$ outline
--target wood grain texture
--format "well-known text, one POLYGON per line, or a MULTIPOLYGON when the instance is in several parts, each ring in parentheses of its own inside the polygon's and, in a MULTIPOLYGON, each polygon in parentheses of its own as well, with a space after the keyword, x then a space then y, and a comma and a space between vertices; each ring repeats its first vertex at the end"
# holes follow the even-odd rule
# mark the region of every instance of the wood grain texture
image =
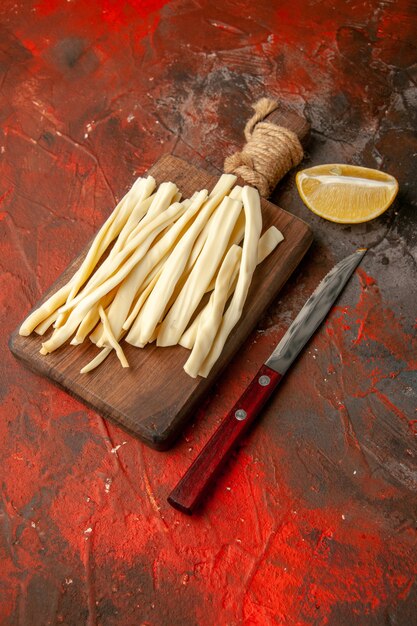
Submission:
MULTIPOLYGON (((189 351, 179 346, 160 348, 150 344, 141 350, 122 342, 130 367, 127 371, 121 368, 116 356, 113 352, 100 367, 88 374, 80 375, 80 369, 97 354, 97 349, 87 340, 80 346, 66 345, 46 357, 38 353, 43 339, 34 334, 28 337, 21 337, 16 329, 10 340, 10 350, 32 370, 47 377, 104 416, 114 421, 152 447, 166 450, 174 441, 184 423, 195 411, 207 390, 241 345, 303 257, 312 241, 312 232, 305 223, 267 201, 262 200, 263 231, 273 224, 282 231, 285 239, 255 272, 242 319, 231 334, 221 356, 207 379, 193 379, 184 372, 183 367, 189 351)), ((178 158, 168 155, 156 163, 149 171, 159 183, 170 180, 176 183, 185 198, 198 189, 213 188, 216 178, 178 158)), ((59 278, 45 295, 45 299, 66 282, 82 261, 85 250, 59 278)))

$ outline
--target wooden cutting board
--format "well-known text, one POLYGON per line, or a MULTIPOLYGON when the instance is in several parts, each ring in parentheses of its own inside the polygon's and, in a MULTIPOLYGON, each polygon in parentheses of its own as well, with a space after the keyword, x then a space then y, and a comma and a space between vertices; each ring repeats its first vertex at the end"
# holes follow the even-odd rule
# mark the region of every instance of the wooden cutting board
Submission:
MULTIPOLYGON (((105 417, 115 422, 153 448, 166 449, 172 444, 187 419, 191 416, 216 377, 239 348, 278 293, 306 252, 312 241, 312 233, 307 224, 268 201, 262 200, 263 231, 273 224, 283 233, 285 239, 267 259, 256 270, 241 321, 231 334, 220 358, 207 379, 189 377, 182 369, 189 351, 179 346, 158 349, 153 343, 141 350, 123 342, 123 347, 130 365, 130 369, 122 369, 114 352, 102 364, 90 374, 80 375, 79 370, 97 354, 97 348, 87 339, 81 346, 66 345, 46 357, 38 353, 44 339, 34 334, 28 337, 21 337, 16 329, 10 340, 10 350, 33 371, 47 377, 105 417)), ((213 187, 217 178, 174 156, 165 156, 149 170, 158 183, 169 181, 175 182, 185 198, 197 190, 213 187)), ((67 282, 84 258, 85 250, 64 272, 45 295, 42 301, 67 282)))

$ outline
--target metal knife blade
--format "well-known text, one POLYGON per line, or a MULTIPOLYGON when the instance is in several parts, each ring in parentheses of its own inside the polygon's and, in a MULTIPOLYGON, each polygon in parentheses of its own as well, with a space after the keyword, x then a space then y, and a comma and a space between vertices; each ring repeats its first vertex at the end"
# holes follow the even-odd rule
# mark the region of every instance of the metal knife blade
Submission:
POLYGON ((322 280, 307 301, 271 355, 265 363, 270 368, 283 375, 287 370, 324 319, 335 301, 366 252, 366 248, 361 248, 335 265, 322 280))

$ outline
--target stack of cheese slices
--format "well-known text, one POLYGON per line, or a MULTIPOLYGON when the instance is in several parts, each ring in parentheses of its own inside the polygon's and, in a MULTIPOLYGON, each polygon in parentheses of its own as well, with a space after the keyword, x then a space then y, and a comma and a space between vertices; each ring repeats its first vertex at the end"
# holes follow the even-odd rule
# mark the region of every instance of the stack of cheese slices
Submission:
POLYGON ((262 218, 259 194, 255 188, 235 186, 236 176, 222 175, 210 193, 204 189, 183 201, 176 184, 164 181, 158 188, 153 177, 139 178, 117 206, 97 234, 83 262, 71 279, 26 319, 19 330, 21 335, 28 335, 33 331, 42 336, 53 325, 53 332, 42 345, 41 354, 48 355, 70 339, 73 345, 80 344, 88 337, 100 350, 95 358, 82 369, 82 373, 93 371, 114 349, 123 367, 129 366, 121 344, 121 339, 140 349, 154 341, 160 347, 178 344, 192 350, 183 368, 191 376, 207 376, 218 358, 231 331, 240 319, 255 269, 274 249, 284 236, 273 226, 262 235, 262 218))

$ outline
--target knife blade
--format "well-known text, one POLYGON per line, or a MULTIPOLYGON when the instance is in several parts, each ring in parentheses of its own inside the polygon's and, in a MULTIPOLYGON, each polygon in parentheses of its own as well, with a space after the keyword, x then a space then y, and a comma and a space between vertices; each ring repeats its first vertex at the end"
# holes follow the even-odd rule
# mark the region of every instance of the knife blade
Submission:
POLYGON ((225 418, 169 496, 168 501, 172 506, 183 513, 190 514, 197 508, 228 456, 229 452, 259 414, 287 371, 324 319, 366 252, 366 248, 361 248, 335 265, 322 280, 316 289, 306 302, 299 313, 270 356, 261 367, 245 391, 225 418))

